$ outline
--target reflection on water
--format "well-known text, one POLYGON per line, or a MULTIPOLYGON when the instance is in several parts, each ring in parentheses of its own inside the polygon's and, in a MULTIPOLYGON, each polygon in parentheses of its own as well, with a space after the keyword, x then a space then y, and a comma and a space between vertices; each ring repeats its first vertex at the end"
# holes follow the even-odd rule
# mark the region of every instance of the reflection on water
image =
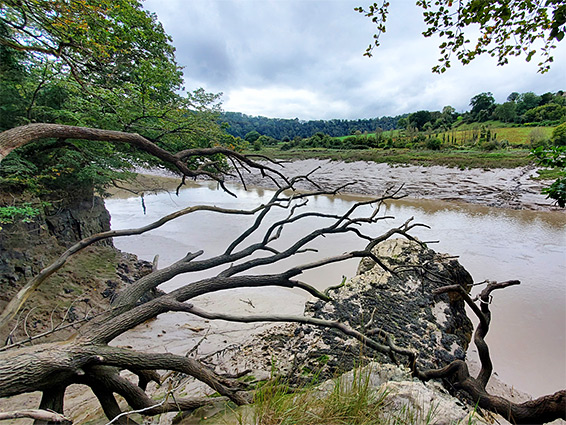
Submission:
MULTIPOLYGON (((494 370, 503 381, 535 396, 566 388, 566 214, 559 212, 543 212, 504 210, 474 205, 425 200, 402 200, 389 203, 378 215, 393 217, 363 230, 374 237, 413 216, 416 222, 427 224, 431 229, 417 228, 411 233, 424 241, 440 241, 431 248, 457 256, 476 281, 519 279, 522 285, 494 293, 492 327, 487 338, 494 363, 494 370)), ((222 215, 206 212, 199 212, 181 218, 147 234, 114 240, 116 247, 150 261, 158 253, 160 266, 169 264, 192 252, 203 249, 205 257, 219 254, 253 221, 251 217, 222 215)), ((112 215, 112 229, 137 227, 150 222, 165 214, 189 205, 210 204, 227 208, 251 209, 269 199, 273 192, 265 189, 244 191, 237 187, 231 188, 239 197, 234 198, 219 190, 215 183, 198 183, 181 192, 179 197, 171 194, 146 195, 147 216, 143 214, 139 198, 108 199, 105 204, 112 215)), ((328 237, 313 245, 319 253, 306 253, 291 261, 302 263, 364 247, 364 243, 351 234, 328 237)), ((323 270, 310 271, 301 276, 302 280, 321 288, 338 283, 343 275, 351 276, 355 273, 357 261, 326 266, 323 270)), ((356 201, 364 198, 353 196, 317 196, 309 201, 309 208, 330 213, 343 213, 356 201)), ((307 220, 289 227, 279 244, 288 244, 320 225, 320 221, 307 220)), ((182 277, 161 286, 167 291, 185 282, 182 277)), ((281 295, 267 302, 268 309, 281 304, 281 295)), ((287 212, 277 211, 278 218, 284 217, 287 212)))

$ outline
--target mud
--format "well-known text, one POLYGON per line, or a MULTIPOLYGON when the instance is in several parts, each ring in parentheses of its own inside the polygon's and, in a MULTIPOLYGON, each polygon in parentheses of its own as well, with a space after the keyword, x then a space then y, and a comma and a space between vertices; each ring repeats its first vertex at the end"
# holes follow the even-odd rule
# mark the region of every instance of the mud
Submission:
MULTIPOLYGON (((389 189, 402 187, 402 193, 411 198, 456 201, 495 207, 517 209, 550 210, 555 208, 550 200, 540 193, 542 188, 548 185, 549 181, 533 180, 538 176, 537 169, 531 166, 508 169, 462 169, 439 166, 415 166, 411 165, 391 166, 387 164, 370 162, 348 162, 312 159, 287 162, 281 166, 270 165, 288 176, 304 175, 312 172, 311 179, 323 187, 334 188, 339 185, 354 182, 341 192, 368 195, 380 195, 389 189)), ((275 183, 257 173, 248 173, 243 175, 247 184, 269 188, 275 187, 275 183)))

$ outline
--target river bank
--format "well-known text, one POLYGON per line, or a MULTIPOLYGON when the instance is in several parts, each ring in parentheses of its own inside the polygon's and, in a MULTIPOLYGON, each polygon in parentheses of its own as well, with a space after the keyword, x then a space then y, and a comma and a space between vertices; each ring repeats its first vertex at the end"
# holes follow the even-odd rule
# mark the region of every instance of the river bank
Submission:
MULTIPOLYGON (((513 292, 528 291, 543 272, 549 276, 564 276, 563 272, 555 273, 550 267, 554 261, 547 256, 564 244, 549 246, 550 236, 559 234, 557 229, 564 229, 563 215, 559 212, 547 213, 528 211, 499 210, 471 204, 450 207, 448 202, 442 203, 440 216, 436 219, 430 218, 426 208, 416 215, 413 210, 405 211, 407 200, 390 213, 400 217, 416 216, 437 229, 444 229, 450 234, 458 234, 458 229, 469 228, 475 229, 472 235, 467 235, 465 249, 446 245, 447 234, 439 237, 443 242, 440 250, 456 255, 461 254, 466 263, 477 257, 477 265, 470 263, 480 281, 484 276, 484 271, 489 271, 489 278, 509 278, 510 269, 517 276, 526 277, 521 268, 530 258, 523 258, 524 253, 545 253, 544 266, 528 263, 528 269, 533 271, 533 279, 528 279, 513 292), (520 232, 529 227, 528 217, 542 215, 558 215, 557 224, 549 224, 549 233, 535 237, 520 232), (475 239, 480 234, 494 234, 494 241, 504 241, 503 235, 514 235, 515 241, 505 241, 506 252, 495 251, 493 240, 475 239), (463 214, 467 219, 464 224, 451 218, 451 209, 472 208, 463 214), (490 229, 482 232, 480 223, 492 223, 490 229), (534 239, 544 241, 544 246, 528 244, 534 239), (480 253, 467 253, 474 247, 479 247, 480 253), (501 215, 505 216, 503 220, 495 219, 501 215), (480 221, 467 221, 475 217, 480 221), (502 261, 488 262, 498 258, 502 261)), ((244 208, 264 202, 261 188, 245 192, 235 184, 228 187, 239 196, 235 199, 224 193, 213 182, 189 183, 190 190, 182 191, 179 197, 165 193, 154 197, 149 194, 155 190, 164 189, 175 190, 179 179, 141 176, 139 180, 145 180, 136 191, 139 196, 125 200, 111 208, 112 200, 108 200, 106 205, 112 216, 112 228, 136 227, 189 204, 206 203, 220 206, 225 201, 232 207, 244 208), (140 205, 139 188, 145 193, 145 204, 140 205), (147 208, 147 216, 142 211, 142 205, 147 208)), ((541 353, 532 354, 525 348, 541 346, 543 352, 557 352, 561 348, 554 349, 546 342, 535 341, 528 333, 529 322, 535 327, 536 335, 544 334, 541 329, 551 329, 556 340, 556 323, 565 323, 561 316, 547 327, 532 322, 539 317, 538 310, 529 301, 536 298, 544 317, 557 317, 550 314, 550 302, 544 297, 552 286, 545 278, 545 292, 525 295, 525 302, 499 296, 494 301, 494 310, 501 304, 515 306, 519 312, 512 317, 498 312, 491 331, 497 374, 507 380, 503 366, 512 362, 508 355, 498 356, 496 345, 509 345, 501 335, 510 335, 513 342, 526 340, 532 343, 516 349, 514 354, 521 354, 532 367, 535 358, 535 369, 529 380, 534 381, 537 376, 548 377, 547 366, 555 376, 562 373, 553 366, 563 363, 552 359, 541 359, 541 353), (505 331, 498 334, 497 326, 506 325, 505 331), (513 332, 513 327, 520 327, 519 338, 513 332), (527 323, 521 322, 525 317, 525 311, 530 311, 527 323)), ((234 337, 241 343, 246 332, 240 324, 237 330, 227 329, 222 323, 190 322, 176 313, 162 317, 137 329, 116 344, 135 347, 140 350, 161 350, 165 347, 168 352, 184 354, 188 347, 198 346, 198 356, 206 356, 229 344, 228 337, 234 337)), ((199 221, 189 220, 137 238, 117 238, 115 245, 126 252, 135 252, 150 261, 156 253, 160 253, 160 265, 170 263, 196 248, 212 252, 223 245, 241 230, 223 220, 214 220, 202 217, 199 221), (190 239, 186 233, 198 228, 200 232, 190 232, 190 239), (216 242, 213 236, 220 236, 216 242)), ((270 312, 273 308, 273 302, 262 303, 261 296, 274 295, 276 305, 280 308, 282 296, 278 294, 257 294, 247 292, 215 295, 208 301, 200 299, 198 304, 211 310, 218 305, 243 308, 245 313, 261 314, 264 308, 270 312)), ((347 196, 328 200, 324 197, 313 198, 313 207, 337 207, 355 197, 347 196)), ((344 242, 325 242, 333 250, 350 250, 344 242)), ((293 301, 285 294, 285 306, 295 305, 301 311, 301 299, 293 301)), ((329 185, 342 183, 339 176, 329 176, 329 185)), ((558 295, 550 294, 549 299, 559 300, 564 299, 561 291, 558 295)), ((176 282, 169 282, 166 289, 173 289, 176 282)), ((526 368, 513 365, 513 369, 520 372, 526 368)), ((436 202, 431 200, 418 201, 427 205, 436 202)), ((329 275, 340 276, 343 270, 329 275)), ((91 405, 83 410, 92 413, 91 405)), ((511 394, 516 394, 516 387, 510 389, 511 394)), ((536 219, 538 228, 542 217, 536 219)), ((509 388, 504 395, 509 396, 509 388)))
MULTIPOLYGON (((303 159, 275 164, 264 163, 288 177, 310 174, 310 180, 323 188, 332 190, 342 185, 350 184, 339 192, 345 194, 380 196, 388 190, 400 189, 400 193, 412 199, 425 199, 467 203, 491 207, 540 211, 561 211, 553 202, 540 192, 552 182, 538 179, 538 169, 533 166, 525 166, 514 168, 455 168, 443 166, 393 165, 364 161, 347 162, 324 159, 303 159)), ((181 181, 168 171, 143 169, 137 180, 124 186, 138 193, 143 190, 147 193, 162 190, 175 190, 181 181)), ((251 172, 241 172, 246 185, 264 188, 273 188, 284 183, 279 176, 272 180, 251 169, 251 172)), ((314 184, 303 182, 298 185, 298 189, 309 190, 316 188, 314 184)), ((112 189, 111 194, 121 196, 132 196, 132 193, 122 190, 112 189)), ((233 174, 225 179, 231 182, 241 182, 240 176, 233 174)))
MULTIPOLYGON (((355 194, 378 196, 388 190, 401 188, 401 192, 410 198, 463 202, 501 208, 540 210, 541 211, 558 209, 540 192, 550 182, 533 179, 538 176, 536 167, 531 166, 508 168, 485 169, 473 168, 462 169, 439 166, 392 165, 365 161, 349 162, 315 159, 304 159, 271 166, 289 176, 305 175, 312 172, 310 179, 325 188, 333 188, 348 183, 353 183, 340 192, 355 194)), ((276 186, 272 180, 263 177, 258 173, 244 173, 246 184, 267 188, 272 188, 276 186)), ((301 188, 312 189, 312 185, 304 184, 301 188)))

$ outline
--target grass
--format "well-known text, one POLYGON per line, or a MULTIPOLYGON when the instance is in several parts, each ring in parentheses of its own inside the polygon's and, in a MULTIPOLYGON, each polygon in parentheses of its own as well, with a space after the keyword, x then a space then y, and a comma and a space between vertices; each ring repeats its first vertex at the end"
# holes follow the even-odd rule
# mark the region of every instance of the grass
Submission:
POLYGON ((265 148, 259 153, 274 159, 293 160, 315 158, 349 162, 358 161, 369 161, 394 165, 399 164, 422 165, 428 166, 439 165, 460 168, 514 168, 530 164, 533 160, 529 157, 530 149, 519 149, 490 151, 455 149, 436 151, 430 150, 390 149, 340 150, 318 148, 310 149, 294 149, 286 151, 282 151, 277 148, 265 148))
POLYGON ((497 128, 492 130, 493 133, 497 134, 497 140, 501 141, 506 139, 512 146, 520 145, 524 145, 528 143, 530 138, 531 133, 536 132, 541 132, 547 139, 551 138, 554 127, 509 127, 507 128, 497 128))
MULTIPOLYGON (((351 383, 338 378, 334 380, 333 388, 326 393, 319 389, 306 387, 291 393, 288 385, 282 379, 274 379, 259 389, 255 395, 251 423, 265 425, 299 424, 304 425, 335 425, 344 424, 359 425, 380 424, 379 420, 387 394, 385 391, 378 392, 370 387, 369 374, 357 373, 351 383)), ((250 423, 241 418, 239 424, 242 425, 250 423)))
MULTIPOLYGON (((436 404, 432 403, 428 407, 424 405, 420 408, 405 405, 395 409, 390 408, 390 398, 395 396, 386 389, 376 389, 371 386, 371 369, 367 367, 356 370, 350 374, 337 378, 321 386, 308 385, 298 390, 292 390, 284 379, 274 378, 256 391, 253 405, 233 411, 232 417, 236 416, 236 423, 231 420, 224 423, 243 425, 385 425, 425 425, 443 421, 438 417, 436 404)), ((471 425, 475 421, 471 419, 467 423, 471 425)))

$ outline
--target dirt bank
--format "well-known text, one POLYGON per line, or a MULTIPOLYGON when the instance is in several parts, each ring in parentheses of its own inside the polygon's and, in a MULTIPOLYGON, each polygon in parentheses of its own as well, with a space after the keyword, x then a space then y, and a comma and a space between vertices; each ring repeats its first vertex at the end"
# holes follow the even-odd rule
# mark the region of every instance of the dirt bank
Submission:
MULTIPOLYGON (((342 192, 378 196, 390 188, 398 188, 403 185, 402 192, 411 198, 421 198, 464 202, 496 207, 518 209, 547 210, 555 209, 550 200, 539 193, 548 182, 532 179, 538 175, 535 167, 522 167, 511 169, 461 169, 438 166, 393 166, 371 162, 348 162, 312 159, 289 162, 272 168, 280 169, 288 176, 304 175, 313 171, 312 179, 323 187, 332 188, 350 182, 355 182, 342 192)), ((257 174, 245 173, 245 177, 247 184, 263 187, 275 187, 274 182, 257 174)), ((304 189, 312 188, 305 184, 304 189)))

